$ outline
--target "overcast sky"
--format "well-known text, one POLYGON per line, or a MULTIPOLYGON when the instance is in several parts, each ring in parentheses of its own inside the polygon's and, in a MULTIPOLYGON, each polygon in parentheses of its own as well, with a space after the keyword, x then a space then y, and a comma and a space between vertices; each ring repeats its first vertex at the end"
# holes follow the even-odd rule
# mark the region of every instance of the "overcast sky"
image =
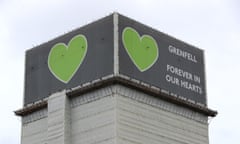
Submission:
POLYGON ((25 50, 29 49, 40 44, 72 30, 110 14, 115 11, 184 41, 205 50, 206 71, 207 79, 208 107, 219 112, 216 118, 210 120, 209 134, 210 140, 210 144, 239 144, 240 128, 240 115, 238 111, 240 108, 240 96, 239 92, 240 72, 240 0, 140 0, 94 0, 88 0, 84 1, 80 0, 0 0, 0 52, 1 50, 0 63, 1 67, 0 74, 2 81, 0 85, 1 89, 0 114, 1 112, 0 127, 0 144, 20 144, 21 130, 21 118, 14 116, 13 111, 22 107, 24 83, 24 60, 25 50))

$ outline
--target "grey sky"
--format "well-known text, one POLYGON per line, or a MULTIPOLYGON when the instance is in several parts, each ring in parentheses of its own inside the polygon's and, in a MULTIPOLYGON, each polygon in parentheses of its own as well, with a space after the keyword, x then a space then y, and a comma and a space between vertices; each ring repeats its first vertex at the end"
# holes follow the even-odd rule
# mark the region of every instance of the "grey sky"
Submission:
POLYGON ((0 139, 1 144, 7 143, 10 144, 20 143, 20 131, 21 119, 15 116, 12 111, 21 108, 22 104, 24 84, 24 60, 25 50, 29 49, 44 42, 48 41, 60 35, 110 14, 115 11, 127 16, 186 42, 205 50, 206 71, 207 79, 208 104, 210 108, 218 110, 219 115, 210 121, 209 133, 211 144, 232 144, 239 143, 240 127, 240 116, 237 111, 240 106, 239 98, 240 66, 240 39, 240 1, 236 0, 170 0, 166 1, 162 0, 120 0, 122 1, 110 0, 101 1, 95 0, 89 0, 85 1, 79 0, 0 0, 0 52, 1 50, 0 64, 2 67, 0 71, 2 81, 1 86, 1 102, 0 139))

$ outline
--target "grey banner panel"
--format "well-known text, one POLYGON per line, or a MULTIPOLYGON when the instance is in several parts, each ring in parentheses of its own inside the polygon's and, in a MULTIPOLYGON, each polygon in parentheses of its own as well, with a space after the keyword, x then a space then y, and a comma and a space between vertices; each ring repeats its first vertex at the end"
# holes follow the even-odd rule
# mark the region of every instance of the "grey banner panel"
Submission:
POLYGON ((184 98, 192 100, 206 105, 205 75, 204 64, 203 51, 167 35, 157 31, 137 22, 126 17, 120 15, 119 18, 119 73, 131 77, 168 91, 171 93, 182 96, 184 98), (153 40, 146 40, 151 38, 155 39, 158 49, 158 56, 155 61, 151 59, 153 51, 152 47, 155 47, 153 43, 148 41, 155 41, 153 40), (150 46, 146 46, 146 52, 139 52, 130 48, 133 46, 132 41, 137 41, 139 42, 136 49, 143 49, 143 47, 138 46, 150 43, 150 46), (147 64, 148 67, 144 66, 144 61, 150 60, 150 64, 147 64), (139 35, 139 38, 132 33, 136 33, 136 31, 139 35), (129 38, 130 36, 135 38, 129 38), (150 51, 150 54, 147 53, 150 51))
MULTIPOLYGON (((75 87, 82 84, 114 73, 114 56, 113 14, 102 19, 66 34, 30 50, 26 51, 25 84, 25 90, 24 103, 25 105, 42 99, 47 97, 51 94, 64 89, 75 87), (77 52, 80 51, 82 60, 73 56, 75 51, 68 55, 55 55, 49 58, 49 55, 56 52, 52 49, 62 52, 61 50, 66 51, 67 48, 74 47, 70 46, 70 41, 72 45, 78 45, 77 52), (70 60, 65 62, 65 69, 59 69, 59 60, 57 67, 54 63, 57 56, 70 60), (65 71, 71 71, 73 65, 81 63, 77 70, 70 72, 74 77, 69 78, 69 73, 66 75, 65 71), (86 45, 81 45, 81 51, 79 44, 83 41, 87 41, 86 45), (77 60, 81 61, 74 64, 73 64, 77 60), (87 46, 87 51, 83 52, 87 46)), ((206 104, 206 95, 203 51, 190 45, 155 30, 126 17, 119 15, 119 49, 118 53, 119 57, 119 73, 141 81, 168 91, 173 94, 175 94, 202 104, 206 104)))
POLYGON ((68 88, 75 87, 79 85, 102 77, 113 73, 113 16, 111 15, 95 22, 73 31, 41 45, 26 52, 25 80, 25 90, 24 103, 25 105, 47 97, 52 93, 68 88), (87 40, 87 52, 84 59, 76 72, 72 78, 67 84, 59 80, 53 75, 49 69, 48 64, 48 56, 51 49, 55 44, 59 43, 63 43, 68 46, 69 41, 75 36, 80 34, 84 35, 87 40))

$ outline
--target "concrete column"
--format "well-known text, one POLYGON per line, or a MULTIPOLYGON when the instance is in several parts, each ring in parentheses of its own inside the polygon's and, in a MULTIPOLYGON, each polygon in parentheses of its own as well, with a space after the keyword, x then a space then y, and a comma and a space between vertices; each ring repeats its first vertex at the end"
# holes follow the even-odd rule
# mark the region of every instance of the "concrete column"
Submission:
POLYGON ((47 143, 50 144, 69 144, 71 143, 70 136, 71 127, 70 126, 70 110, 69 101, 65 91, 64 91, 53 94, 49 97, 48 104, 48 121, 47 126, 48 124, 47 137, 47 143))

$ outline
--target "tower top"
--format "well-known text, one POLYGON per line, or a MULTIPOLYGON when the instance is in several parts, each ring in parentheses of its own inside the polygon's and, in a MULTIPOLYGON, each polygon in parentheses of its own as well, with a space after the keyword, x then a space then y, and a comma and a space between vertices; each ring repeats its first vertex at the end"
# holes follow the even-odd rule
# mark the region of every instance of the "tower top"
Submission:
POLYGON ((26 54, 25 79, 24 107, 30 106, 35 103, 47 99, 49 95, 65 89, 69 97, 96 88, 115 83, 119 83, 125 85, 138 89, 174 103, 189 107, 208 115, 215 116, 216 112, 208 109, 207 104, 205 80, 204 59, 204 51, 149 27, 117 13, 114 13, 110 15, 52 40, 27 51, 26 54))

